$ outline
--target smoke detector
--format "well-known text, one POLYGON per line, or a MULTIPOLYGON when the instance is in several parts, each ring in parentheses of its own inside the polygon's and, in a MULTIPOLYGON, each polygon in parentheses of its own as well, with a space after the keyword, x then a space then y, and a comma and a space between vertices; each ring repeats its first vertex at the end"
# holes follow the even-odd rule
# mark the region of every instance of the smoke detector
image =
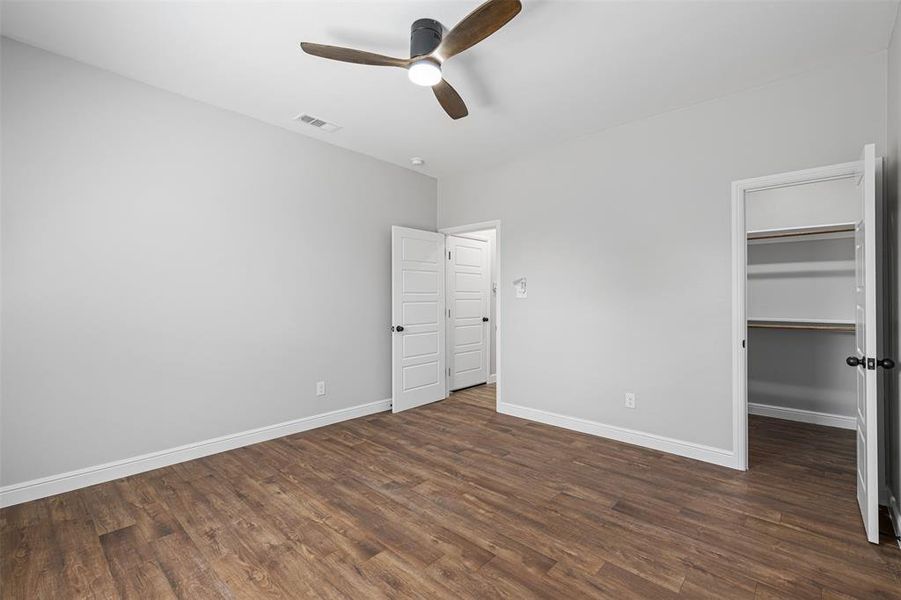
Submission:
POLYGON ((341 129, 341 126, 327 121, 323 119, 304 113, 302 113, 293 118, 294 120, 326 132, 333 132, 341 129))

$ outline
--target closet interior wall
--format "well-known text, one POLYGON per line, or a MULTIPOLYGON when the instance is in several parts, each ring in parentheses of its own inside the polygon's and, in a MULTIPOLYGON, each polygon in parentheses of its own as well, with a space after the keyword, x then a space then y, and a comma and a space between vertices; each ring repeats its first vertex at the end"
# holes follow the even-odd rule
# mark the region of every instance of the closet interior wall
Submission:
POLYGON ((748 315, 748 394, 750 412, 781 414, 788 417, 810 418, 810 412, 837 418, 828 421, 852 427, 856 408, 855 371, 845 366, 845 357, 854 354, 854 249, 853 224, 857 219, 858 206, 856 184, 853 177, 751 192, 747 201, 748 253, 747 311, 748 315))

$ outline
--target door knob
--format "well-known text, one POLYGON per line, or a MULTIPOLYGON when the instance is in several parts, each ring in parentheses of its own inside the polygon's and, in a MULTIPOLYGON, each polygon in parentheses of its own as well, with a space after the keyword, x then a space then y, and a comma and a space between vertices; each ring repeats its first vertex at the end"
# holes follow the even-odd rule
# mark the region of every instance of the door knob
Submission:
POLYGON ((877 365, 885 369, 891 369, 895 367, 895 363, 892 359, 888 358, 884 358, 877 361, 877 365))
POLYGON ((489 318, 487 317, 483 317, 482 320, 484 322, 488 322, 489 320, 489 318))
POLYGON ((399 325, 395 327, 394 330, 398 332, 402 332, 404 331, 404 327, 401 325, 399 325))
POLYGON ((855 356, 849 356, 846 360, 846 364, 852 367, 856 367, 864 364, 864 359, 861 359, 855 356))

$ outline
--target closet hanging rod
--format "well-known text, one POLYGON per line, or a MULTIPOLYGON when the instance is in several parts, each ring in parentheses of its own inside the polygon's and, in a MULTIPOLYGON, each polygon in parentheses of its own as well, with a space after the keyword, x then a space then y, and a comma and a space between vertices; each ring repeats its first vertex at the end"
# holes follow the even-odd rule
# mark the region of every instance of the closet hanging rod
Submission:
POLYGON ((830 322, 804 321, 753 320, 749 320, 747 326, 751 328, 796 330, 819 331, 842 332, 847 332, 851 333, 855 332, 855 325, 852 323, 830 322))
POLYGON ((746 234, 749 241, 758 240, 789 238, 841 233, 853 233, 855 230, 855 224, 851 223, 840 223, 842 224, 825 225, 804 227, 750 231, 746 234))

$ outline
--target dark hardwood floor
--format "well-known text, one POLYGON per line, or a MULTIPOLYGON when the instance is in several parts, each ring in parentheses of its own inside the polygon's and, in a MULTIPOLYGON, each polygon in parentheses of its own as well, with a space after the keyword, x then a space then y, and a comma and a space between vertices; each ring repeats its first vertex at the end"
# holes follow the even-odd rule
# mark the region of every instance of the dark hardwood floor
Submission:
POLYGON ((670 598, 901 598, 901 551, 887 535, 879 547, 866 542, 854 498, 854 432, 751 417, 751 471, 743 473, 494 413, 493 385, 456 393, 449 400, 397 415, 382 413, 2 510, 2 598, 350 598, 670 598))

